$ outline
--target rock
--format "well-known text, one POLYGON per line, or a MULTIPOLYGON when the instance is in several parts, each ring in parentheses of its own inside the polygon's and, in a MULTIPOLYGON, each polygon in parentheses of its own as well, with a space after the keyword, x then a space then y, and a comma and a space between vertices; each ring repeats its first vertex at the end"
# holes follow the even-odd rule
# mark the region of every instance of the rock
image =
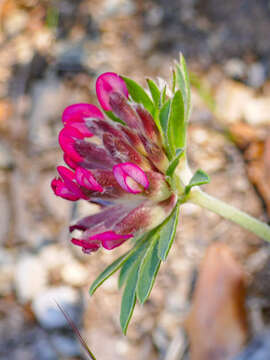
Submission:
POLYGON ((261 334, 256 336, 250 343, 244 351, 233 360, 267 360, 269 359, 270 347, 270 331, 268 330, 261 334))
POLYGON ((44 337, 39 337, 41 336, 37 337, 36 341, 34 345, 36 355, 39 360, 58 360, 58 355, 57 355, 55 350, 52 347, 48 339, 44 337))
POLYGON ((68 314, 76 324, 80 318, 81 309, 80 308, 80 297, 77 291, 67 286, 61 286, 59 287, 53 287, 39 294, 34 300, 32 304, 32 308, 36 317, 42 326, 47 329, 54 329, 66 327, 70 327, 67 321, 61 312, 56 303, 63 307, 63 308, 68 314))
POLYGON ((45 247, 40 251, 40 255, 39 256, 40 260, 48 270, 49 271, 54 270, 64 265, 65 264, 70 264, 72 260, 72 257, 70 252, 66 246, 55 245, 53 244, 54 245, 49 245, 45 247))
POLYGON ((9 16, 5 17, 4 25, 4 29, 6 33, 10 36, 14 36, 16 34, 22 31, 28 23, 29 19, 27 12, 25 12, 20 10, 16 10, 14 11, 13 11, 11 16, 9 16))
POLYGON ((39 294, 46 289, 48 279, 48 275, 46 270, 44 266, 37 257, 30 255, 25 255, 20 259, 16 268, 15 275, 15 286, 16 292, 20 302, 24 303, 28 301, 32 300, 39 294))
POLYGON ((148 25, 154 27, 160 25, 161 22, 163 17, 163 11, 161 7, 157 6, 156 6, 154 7, 153 7, 147 12, 145 20, 147 24, 148 25))
POLYGON ((260 63, 258 62, 251 64, 248 70, 248 77, 247 81, 248 85, 249 85, 255 88, 258 88, 263 85, 266 79, 266 72, 264 66, 260 63))
MULTIPOLYGON (((1 215, 0 220, 0 244, 5 243, 9 228, 10 216, 10 210, 9 203, 7 197, 3 194, 0 193, 0 211, 1 215)), ((0 255, 0 264, 1 262, 1 253, 0 255)))
POLYGON ((88 273, 86 267, 75 261, 66 264, 62 267, 61 272, 61 276, 64 281, 69 285, 81 287, 81 286, 85 285, 88 279, 88 273))
POLYGON ((104 18, 114 16, 119 14, 120 13, 124 15, 132 15, 133 12, 134 14, 135 8, 133 1, 127 0, 106 0, 105 2, 104 0, 103 11, 103 16, 104 18))
POLYGON ((221 82, 217 89, 215 97, 217 112, 219 118, 227 124, 238 122, 242 120, 244 116, 244 110, 247 104, 253 99, 254 95, 254 90, 249 88, 246 86, 235 81, 226 80, 221 82), (226 109, 226 111, 223 110, 226 109))
POLYGON ((243 104, 243 107, 244 117, 246 121, 247 122, 252 125, 266 125, 270 123, 270 97, 266 96, 262 96, 257 98, 255 97, 251 99, 245 104, 243 104))
POLYGON ((232 58, 227 61, 224 66, 224 70, 227 75, 235 79, 242 79, 245 77, 246 73, 246 64, 240 59, 236 58, 232 58))
POLYGON ((12 169, 14 165, 14 161, 13 161, 11 153, 11 149, 5 144, 2 142, 0 142, 0 169, 7 170, 12 169))
POLYGON ((269 115, 270 111, 270 96, 256 96, 254 89, 234 81, 230 81, 226 80, 221 83, 218 88, 215 96, 217 113, 220 120, 227 124, 232 124, 243 120, 253 125, 261 125, 270 123, 270 119, 269 115))
POLYGON ((60 334, 52 334, 51 337, 51 342, 58 354, 66 358, 67 357, 79 356, 81 353, 81 349, 79 343, 79 341, 73 335, 73 337, 60 334))
POLYGON ((167 347, 168 349, 169 341, 168 335, 166 332, 164 328, 159 326, 154 331, 152 335, 154 344, 158 349, 161 354, 165 354, 167 347))

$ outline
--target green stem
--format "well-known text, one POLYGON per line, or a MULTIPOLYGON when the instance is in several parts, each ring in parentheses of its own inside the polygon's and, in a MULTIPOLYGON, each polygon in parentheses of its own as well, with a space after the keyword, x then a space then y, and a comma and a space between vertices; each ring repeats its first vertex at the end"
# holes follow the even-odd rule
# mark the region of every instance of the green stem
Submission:
POLYGON ((214 212, 219 215, 236 223, 246 229, 252 232, 266 241, 270 242, 270 226, 262 222, 240 210, 228 204, 205 193, 197 189, 193 189, 188 197, 189 201, 207 209, 214 212))

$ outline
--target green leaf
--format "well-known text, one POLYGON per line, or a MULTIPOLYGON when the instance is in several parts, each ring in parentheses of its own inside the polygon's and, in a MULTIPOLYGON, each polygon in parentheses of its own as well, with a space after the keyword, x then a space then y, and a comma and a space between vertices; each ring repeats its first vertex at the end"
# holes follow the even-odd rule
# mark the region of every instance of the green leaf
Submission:
POLYGON ((147 246, 149 245, 147 241, 146 242, 147 238, 145 235, 145 237, 141 243, 137 246, 135 245, 133 249, 130 251, 130 255, 127 260, 122 266, 119 274, 118 283, 119 288, 121 288, 128 276, 129 272, 132 267, 133 263, 140 257, 147 246))
POLYGON ((103 271, 95 280, 92 284, 89 290, 90 295, 93 295, 97 288, 107 279, 121 267, 129 257, 129 252, 118 258, 103 271))
POLYGON ((191 191, 190 190, 192 187, 202 185, 210 182, 210 178, 207 173, 200 169, 196 171, 196 172, 191 179, 189 183, 185 188, 185 194, 187 194, 191 191))
POLYGON ((175 67, 175 71, 176 83, 179 90, 181 91, 185 107, 185 120, 187 120, 189 115, 190 109, 191 96, 190 89, 190 82, 187 68, 185 60, 183 55, 181 53, 180 55, 180 63, 177 63, 175 67))
POLYGON ((185 116, 184 104, 182 95, 179 89, 174 95, 171 104, 167 131, 168 143, 171 150, 173 157, 177 148, 184 148, 185 146, 186 135, 185 116))
POLYGON ((155 235, 154 239, 152 239, 151 243, 146 252, 143 258, 140 266, 138 278, 137 283, 137 287, 136 291, 137 297, 142 305, 148 298, 151 291, 160 266, 161 261, 158 256, 158 246, 159 232, 157 231, 155 235))
POLYGON ((146 110, 148 110, 154 117, 155 107, 153 102, 151 99, 143 88, 133 80, 123 76, 121 76, 125 83, 128 89, 128 91, 130 95, 134 102, 142 104, 146 110))
POLYGON ((136 304, 136 288, 139 269, 140 263, 140 259, 138 259, 133 265, 128 275, 126 286, 123 293, 121 305, 120 320, 120 322, 123 334, 126 334, 127 328, 133 312, 135 304, 136 304))
POLYGON ((176 73, 175 71, 176 77, 176 83, 179 90, 181 91, 185 106, 186 109, 187 107, 187 93, 185 79, 180 67, 178 63, 175 68, 176 68, 176 73))
POLYGON ((54 29, 58 26, 59 22, 59 11, 57 7, 51 6, 50 6, 47 11, 45 22, 48 28, 53 29, 54 29))
POLYGON ((166 101, 166 98, 167 86, 165 85, 162 91, 161 98, 161 105, 164 105, 166 101))
POLYGON ((167 257, 172 244, 175 237, 177 227, 179 216, 179 210, 180 206, 181 205, 177 204, 168 219, 166 219, 164 225, 161 226, 161 229, 159 234, 158 251, 158 256, 161 260, 165 261, 167 257))
POLYGON ((122 124, 125 125, 125 123, 120 119, 116 116, 114 114, 112 111, 104 111, 109 118, 114 121, 122 124))
POLYGON ((147 79, 148 86, 152 96, 152 98, 155 104, 155 106, 159 108, 160 104, 160 99, 161 93, 158 87, 154 81, 150 79, 147 79))
POLYGON ((160 118, 160 124, 162 128, 164 134, 167 134, 168 122, 169 118, 170 108, 171 101, 170 99, 165 102, 160 111, 159 120, 160 118))
POLYGON ((186 89, 187 99, 187 116, 189 115, 191 99, 190 82, 188 71, 186 64, 185 58, 184 57, 182 53, 180 53, 180 61, 181 67, 184 77, 186 89))
POLYGON ((172 177, 177 166, 178 166, 180 158, 183 156, 184 152, 185 151, 181 148, 177 148, 175 153, 175 157, 170 161, 168 168, 166 172, 166 176, 172 177))
POLYGON ((176 81, 176 72, 173 68, 172 75, 172 93, 175 93, 176 81))

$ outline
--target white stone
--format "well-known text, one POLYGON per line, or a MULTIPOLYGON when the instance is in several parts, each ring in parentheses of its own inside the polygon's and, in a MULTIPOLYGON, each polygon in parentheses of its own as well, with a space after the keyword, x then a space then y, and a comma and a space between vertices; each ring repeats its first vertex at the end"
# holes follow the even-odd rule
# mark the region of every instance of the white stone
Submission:
POLYGON ((41 251, 39 256, 40 260, 48 270, 52 270, 59 267, 72 262, 72 256, 66 245, 66 247, 64 246, 60 247, 59 245, 50 245, 48 246, 47 246, 41 251))
POLYGON ((80 298, 78 292, 70 287, 66 286, 62 286, 58 287, 53 287, 39 294, 34 300, 32 304, 32 308, 38 320, 42 326, 48 329, 53 329, 65 327, 68 327, 69 325, 67 321, 57 305, 58 304, 63 307, 64 311, 66 311, 70 318, 76 323, 78 319, 80 298))
POLYGON ((48 275, 46 269, 37 257, 30 255, 24 255, 19 261, 16 268, 15 273, 15 286, 16 292, 20 302, 24 303, 31 300, 46 288, 48 279, 48 275))
POLYGON ((65 336, 60 334, 53 334, 51 337, 51 341, 53 346, 57 352, 57 353, 66 358, 67 357, 72 357, 77 356, 81 354, 81 349, 79 343, 79 341, 74 337, 65 336))
POLYGON ((62 268, 61 271, 61 276, 64 281, 68 284, 74 286, 78 286, 78 287, 82 286, 86 284, 88 278, 88 274, 87 270, 84 266, 77 262, 73 261, 73 262, 65 264, 62 268))

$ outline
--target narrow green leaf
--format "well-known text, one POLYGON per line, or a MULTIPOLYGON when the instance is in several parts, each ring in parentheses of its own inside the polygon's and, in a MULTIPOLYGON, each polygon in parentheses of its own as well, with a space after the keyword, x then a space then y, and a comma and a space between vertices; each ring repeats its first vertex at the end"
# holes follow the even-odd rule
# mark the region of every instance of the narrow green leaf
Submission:
POLYGON ((123 76, 121 76, 125 83, 128 89, 128 91, 131 97, 134 101, 134 102, 142 104, 152 115, 154 115, 155 109, 154 103, 143 88, 133 80, 123 76))
POLYGON ((97 288, 107 279, 121 267, 127 260, 129 256, 129 252, 118 258, 103 271, 95 280, 92 284, 89 290, 90 295, 93 295, 97 288))
POLYGON ((172 154, 175 155, 176 148, 184 148, 185 146, 186 135, 185 116, 184 104, 182 95, 179 89, 174 95, 173 99, 171 104, 167 131, 168 137, 168 141, 172 154))
POLYGON ((190 82, 189 75, 185 59, 182 53, 180 53, 180 62, 182 71, 184 76, 185 84, 187 99, 187 116, 189 115, 191 99, 190 82))
POLYGON ((207 173, 200 169, 196 171, 196 172, 191 179, 189 183, 185 188, 185 194, 188 194, 190 190, 192 187, 202 185, 210 182, 210 178, 207 173))
POLYGON ((159 116, 161 126, 164 134, 167 134, 168 122, 169 118, 170 108, 171 101, 170 99, 165 102, 160 111, 160 115, 159 116))
POLYGON ((172 75, 172 93, 175 93, 176 83, 176 72, 173 68, 172 75))
POLYGON ((125 123, 120 119, 116 116, 114 114, 112 111, 104 111, 109 118, 114 121, 122 124, 125 125, 125 123))
POLYGON ((187 121, 189 116, 191 99, 190 84, 190 82, 187 68, 185 60, 183 55, 180 52, 180 62, 175 65, 175 70, 176 84, 179 90, 181 91, 185 107, 185 121, 187 121))
POLYGON ((163 261, 165 261, 167 257, 175 237, 178 222, 179 216, 179 210, 180 206, 178 203, 169 217, 161 227, 160 234, 159 232, 158 253, 158 257, 163 261))
POLYGON ((152 96, 154 102, 156 107, 160 107, 160 99, 161 93, 158 87, 154 81, 150 79, 147 79, 148 86, 152 96))
POLYGON ((136 289, 138 274, 140 263, 140 259, 138 259, 133 265, 128 275, 126 286, 123 293, 121 305, 120 320, 120 322, 123 334, 126 334, 127 328, 133 312, 135 304, 136 304, 136 289))
POLYGON ((148 242, 146 241, 147 237, 145 237, 145 238, 139 245, 139 246, 134 245, 136 246, 130 251, 132 253, 131 254, 121 268, 119 275, 118 281, 118 285, 120 289, 121 288, 125 282, 128 276, 129 272, 132 267, 133 263, 141 256, 143 252, 146 248, 148 246, 148 242))
POLYGON ((166 100, 166 98, 167 86, 165 85, 162 91, 161 96, 161 106, 163 106, 165 104, 166 100))
POLYGON ((46 18, 45 17, 45 22, 48 28, 52 29, 52 30, 56 28, 58 26, 59 22, 59 11, 57 7, 51 6, 50 6, 47 11, 46 18))
POLYGON ((184 152, 185 151, 181 148, 177 148, 175 153, 175 157, 170 161, 169 166, 166 172, 166 176, 172 177, 177 166, 178 166, 180 158, 183 156, 184 152))
POLYGON ((137 287, 136 291, 137 297, 141 304, 145 302, 149 296, 151 291, 160 266, 161 261, 158 256, 158 248, 159 230, 157 232, 152 240, 150 245, 147 250, 143 258, 140 266, 138 278, 137 283, 137 287))
POLYGON ((185 106, 186 110, 187 108, 187 97, 188 97, 187 93, 186 84, 183 72, 182 72, 180 67, 179 64, 176 64, 175 69, 176 70, 175 72, 177 88, 181 91, 183 99, 185 106))

